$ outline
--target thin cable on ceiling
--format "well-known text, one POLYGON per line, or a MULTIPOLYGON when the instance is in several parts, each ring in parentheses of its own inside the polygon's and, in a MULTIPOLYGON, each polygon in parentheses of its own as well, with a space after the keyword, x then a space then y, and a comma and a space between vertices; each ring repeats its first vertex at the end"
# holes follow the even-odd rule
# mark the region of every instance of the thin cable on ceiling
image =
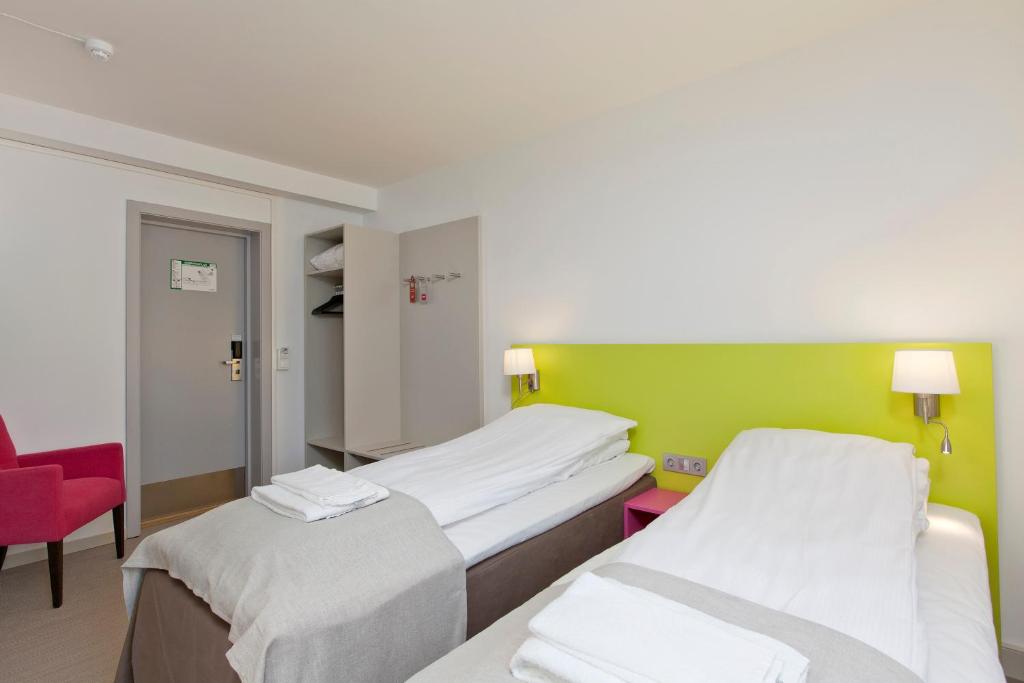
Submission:
POLYGON ((19 22, 35 28, 73 40, 84 44, 88 38, 71 34, 49 27, 31 21, 5 12, 0 12, 0 16, 19 22))

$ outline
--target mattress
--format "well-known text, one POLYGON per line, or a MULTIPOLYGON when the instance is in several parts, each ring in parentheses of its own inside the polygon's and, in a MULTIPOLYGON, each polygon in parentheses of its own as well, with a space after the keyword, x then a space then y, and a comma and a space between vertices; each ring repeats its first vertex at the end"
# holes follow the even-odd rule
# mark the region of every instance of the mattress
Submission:
POLYGON ((513 501, 444 527, 444 531, 465 558, 467 567, 510 547, 549 530, 601 502, 625 490, 644 475, 654 469, 654 461, 645 455, 626 454, 586 469, 567 480, 556 482, 513 501))
POLYGON ((925 626, 928 643, 928 683, 951 683, 962 681, 1002 683, 1005 679, 998 657, 998 649, 993 623, 984 540, 979 522, 974 514, 958 508, 936 504, 928 504, 929 529, 919 537, 916 549, 917 558, 919 615, 925 626))
MULTIPOLYGON (((983 536, 977 517, 971 513, 951 506, 928 503, 929 529, 920 536, 915 551, 917 560, 919 616, 925 627, 928 649, 928 683, 957 683, 967 680, 983 683, 1003 683, 1005 679, 998 658, 998 648, 994 630, 983 536)), ((628 541, 623 541, 591 559, 559 579, 555 584, 568 583, 586 571, 617 560, 628 541)))

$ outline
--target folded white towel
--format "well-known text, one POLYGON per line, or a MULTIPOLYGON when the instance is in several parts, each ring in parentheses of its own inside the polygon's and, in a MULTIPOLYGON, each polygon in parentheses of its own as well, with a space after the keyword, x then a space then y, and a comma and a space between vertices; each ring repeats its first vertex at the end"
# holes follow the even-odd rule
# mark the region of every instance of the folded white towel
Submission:
POLYGON ((317 465, 302 470, 272 477, 271 483, 279 486, 316 504, 327 507, 334 507, 351 505, 380 494, 385 489, 381 486, 352 475, 317 465))
POLYGON ((652 592, 586 573, 529 622, 532 635, 516 653, 509 666, 515 679, 537 682, 566 681, 570 683, 596 681, 640 683, 669 682, 804 683, 809 661, 789 646, 764 635, 730 624, 652 592))
POLYGON ((577 657, 568 655, 566 652, 535 637, 530 637, 520 647, 511 663, 511 670, 515 678, 533 683, 573 683, 577 682, 598 683, 621 683, 626 680, 641 680, 648 683, 648 679, 636 677, 632 679, 606 671, 577 657))
POLYGON ((253 500, 261 504, 276 513, 306 522, 311 522, 335 517, 386 499, 389 495, 388 490, 383 488, 372 496, 348 505, 336 506, 325 506, 319 505, 301 496, 295 494, 275 484, 254 487, 251 493, 253 500))

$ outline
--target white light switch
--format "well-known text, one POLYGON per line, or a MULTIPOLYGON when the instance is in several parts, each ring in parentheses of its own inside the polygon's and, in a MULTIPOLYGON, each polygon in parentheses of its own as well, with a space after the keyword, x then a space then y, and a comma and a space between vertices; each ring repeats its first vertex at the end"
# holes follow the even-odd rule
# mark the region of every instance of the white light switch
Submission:
POLYGON ((281 347, 277 349, 276 360, 276 369, 279 371, 288 371, 290 364, 290 351, 288 347, 281 347))

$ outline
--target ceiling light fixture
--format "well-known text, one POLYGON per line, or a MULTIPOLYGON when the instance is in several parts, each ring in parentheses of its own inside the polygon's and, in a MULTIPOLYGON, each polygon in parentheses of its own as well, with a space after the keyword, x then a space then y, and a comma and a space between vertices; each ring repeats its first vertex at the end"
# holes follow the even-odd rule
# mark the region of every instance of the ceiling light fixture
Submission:
POLYGON ((114 46, 107 41, 93 37, 85 37, 67 33, 8 13, 0 12, 0 16, 16 21, 37 29, 41 30, 81 43, 90 56, 96 60, 104 63, 110 60, 114 52, 114 46))

